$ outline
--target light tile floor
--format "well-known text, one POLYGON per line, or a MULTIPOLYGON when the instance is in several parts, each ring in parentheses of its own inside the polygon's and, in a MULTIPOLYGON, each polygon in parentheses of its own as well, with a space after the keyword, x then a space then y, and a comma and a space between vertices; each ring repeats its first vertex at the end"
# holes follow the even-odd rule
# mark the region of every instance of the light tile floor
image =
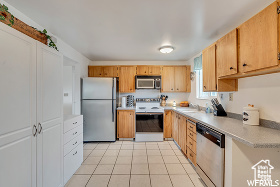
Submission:
POLYGON ((155 142, 116 141, 112 143, 88 143, 84 144, 84 161, 82 165, 68 182, 65 187, 145 187, 201 187, 205 186, 201 183, 200 179, 195 170, 173 141, 155 142))

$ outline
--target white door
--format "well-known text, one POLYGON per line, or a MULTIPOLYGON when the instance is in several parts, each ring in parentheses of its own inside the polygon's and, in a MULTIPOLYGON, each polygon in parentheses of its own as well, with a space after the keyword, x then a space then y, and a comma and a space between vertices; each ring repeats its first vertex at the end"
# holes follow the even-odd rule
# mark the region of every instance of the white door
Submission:
POLYGON ((62 124, 63 88, 63 56, 58 52, 38 42, 37 43, 37 122, 38 126, 37 147, 37 187, 56 187, 63 186, 63 136, 62 124))
POLYGON ((36 123, 36 41, 27 36, 0 22, 0 186, 25 187, 36 187, 36 137, 33 136, 32 131, 33 127, 36 123))

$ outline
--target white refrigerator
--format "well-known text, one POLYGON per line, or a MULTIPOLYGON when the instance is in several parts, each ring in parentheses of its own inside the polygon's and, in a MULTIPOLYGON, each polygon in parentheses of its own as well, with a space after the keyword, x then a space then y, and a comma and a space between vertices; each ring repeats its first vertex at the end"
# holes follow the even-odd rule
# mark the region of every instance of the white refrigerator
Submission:
POLYGON ((82 78, 82 91, 81 95, 82 101, 81 100, 82 109, 82 113, 84 120, 84 142, 99 141, 116 141, 116 104, 118 96, 118 87, 116 78, 82 78))

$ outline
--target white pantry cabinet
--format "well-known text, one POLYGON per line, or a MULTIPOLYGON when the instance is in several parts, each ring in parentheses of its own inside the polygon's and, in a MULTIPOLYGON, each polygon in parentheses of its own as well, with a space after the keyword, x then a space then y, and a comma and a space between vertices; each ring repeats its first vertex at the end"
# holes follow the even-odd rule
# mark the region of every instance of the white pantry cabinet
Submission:
POLYGON ((56 51, 17 31, 4 24, 0 23, 0 104, 0 117, 1 121, 0 128, 0 186, 27 187, 58 187, 63 186, 63 154, 62 103, 62 55, 56 51))

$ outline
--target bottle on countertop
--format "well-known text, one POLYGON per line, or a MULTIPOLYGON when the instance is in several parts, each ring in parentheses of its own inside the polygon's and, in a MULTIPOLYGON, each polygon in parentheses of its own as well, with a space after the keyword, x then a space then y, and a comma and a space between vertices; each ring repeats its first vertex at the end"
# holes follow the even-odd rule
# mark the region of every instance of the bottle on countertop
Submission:
POLYGON ((211 113, 211 110, 208 104, 208 101, 206 104, 206 108, 205 112, 207 113, 211 113))
POLYGON ((173 107, 176 107, 176 103, 177 102, 173 101, 173 107))

